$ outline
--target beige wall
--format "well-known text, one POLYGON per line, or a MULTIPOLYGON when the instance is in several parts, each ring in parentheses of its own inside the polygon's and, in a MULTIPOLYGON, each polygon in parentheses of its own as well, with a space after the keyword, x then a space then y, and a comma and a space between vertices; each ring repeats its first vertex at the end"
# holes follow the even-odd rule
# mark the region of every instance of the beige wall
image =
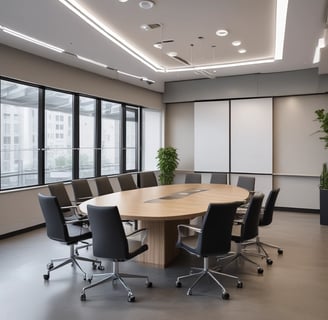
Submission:
POLYGON ((65 65, 23 52, 0 44, 0 75, 6 77, 41 85, 47 86, 58 89, 91 95, 108 99, 156 109, 163 109, 162 94, 116 80, 114 80, 65 65))

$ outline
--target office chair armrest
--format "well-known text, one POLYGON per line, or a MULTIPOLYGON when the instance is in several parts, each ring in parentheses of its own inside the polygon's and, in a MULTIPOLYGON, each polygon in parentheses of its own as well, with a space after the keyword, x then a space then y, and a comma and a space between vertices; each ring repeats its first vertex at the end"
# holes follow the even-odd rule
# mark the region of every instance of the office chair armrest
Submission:
POLYGON ((131 239, 132 238, 139 238, 139 240, 140 240, 142 244, 144 244, 147 237, 148 231, 147 229, 143 228, 136 230, 131 233, 127 235, 126 236, 126 237, 131 239))
POLYGON ((82 223, 80 222, 88 224, 89 222, 90 221, 86 218, 82 218, 84 219, 69 220, 65 220, 65 224, 71 224, 82 223))
POLYGON ((177 227, 178 229, 178 241, 179 241, 183 238, 191 235, 192 233, 193 232, 198 234, 202 233, 201 228, 198 227, 194 225, 179 224, 177 227))

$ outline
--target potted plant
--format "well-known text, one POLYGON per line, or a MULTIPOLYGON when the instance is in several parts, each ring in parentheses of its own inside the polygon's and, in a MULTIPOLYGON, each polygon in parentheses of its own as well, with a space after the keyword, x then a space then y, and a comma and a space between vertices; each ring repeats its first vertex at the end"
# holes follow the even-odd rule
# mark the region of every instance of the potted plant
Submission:
POLYGON ((179 161, 178 155, 177 153, 177 149, 173 147, 163 147, 165 148, 161 148, 157 151, 157 155, 156 159, 158 160, 157 167, 158 167, 160 171, 159 178, 160 184, 165 185, 172 184, 174 179, 175 173, 175 171, 178 165, 179 161))
MULTIPOLYGON (((320 190, 320 225, 328 225, 328 174, 327 163, 324 163, 322 169, 320 177, 320 186, 319 184, 320 190)), ((322 134, 319 139, 324 141, 326 150, 328 147, 328 112, 323 109, 320 109, 315 111, 316 116, 316 120, 320 122, 320 129, 316 132, 322 134)))

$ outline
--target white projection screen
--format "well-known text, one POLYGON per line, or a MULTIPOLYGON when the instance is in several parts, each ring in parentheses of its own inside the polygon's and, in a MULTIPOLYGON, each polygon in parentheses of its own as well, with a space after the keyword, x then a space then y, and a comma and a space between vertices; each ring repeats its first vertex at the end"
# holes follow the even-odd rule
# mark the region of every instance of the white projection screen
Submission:
POLYGON ((196 102, 194 106, 194 165, 195 171, 229 172, 229 101, 214 101, 212 102, 196 102))
POLYGON ((273 121, 272 98, 265 98, 261 99, 231 100, 231 172, 257 173, 272 174, 272 131, 273 121))

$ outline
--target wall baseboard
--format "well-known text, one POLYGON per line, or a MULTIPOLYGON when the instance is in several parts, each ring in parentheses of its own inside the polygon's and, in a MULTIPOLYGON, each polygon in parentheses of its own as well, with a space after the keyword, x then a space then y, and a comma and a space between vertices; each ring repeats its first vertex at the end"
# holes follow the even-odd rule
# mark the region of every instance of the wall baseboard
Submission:
POLYGON ((18 230, 4 234, 0 235, 0 240, 16 236, 24 233, 38 229, 43 228, 45 227, 45 223, 41 223, 43 224, 40 224, 26 228, 18 230))

